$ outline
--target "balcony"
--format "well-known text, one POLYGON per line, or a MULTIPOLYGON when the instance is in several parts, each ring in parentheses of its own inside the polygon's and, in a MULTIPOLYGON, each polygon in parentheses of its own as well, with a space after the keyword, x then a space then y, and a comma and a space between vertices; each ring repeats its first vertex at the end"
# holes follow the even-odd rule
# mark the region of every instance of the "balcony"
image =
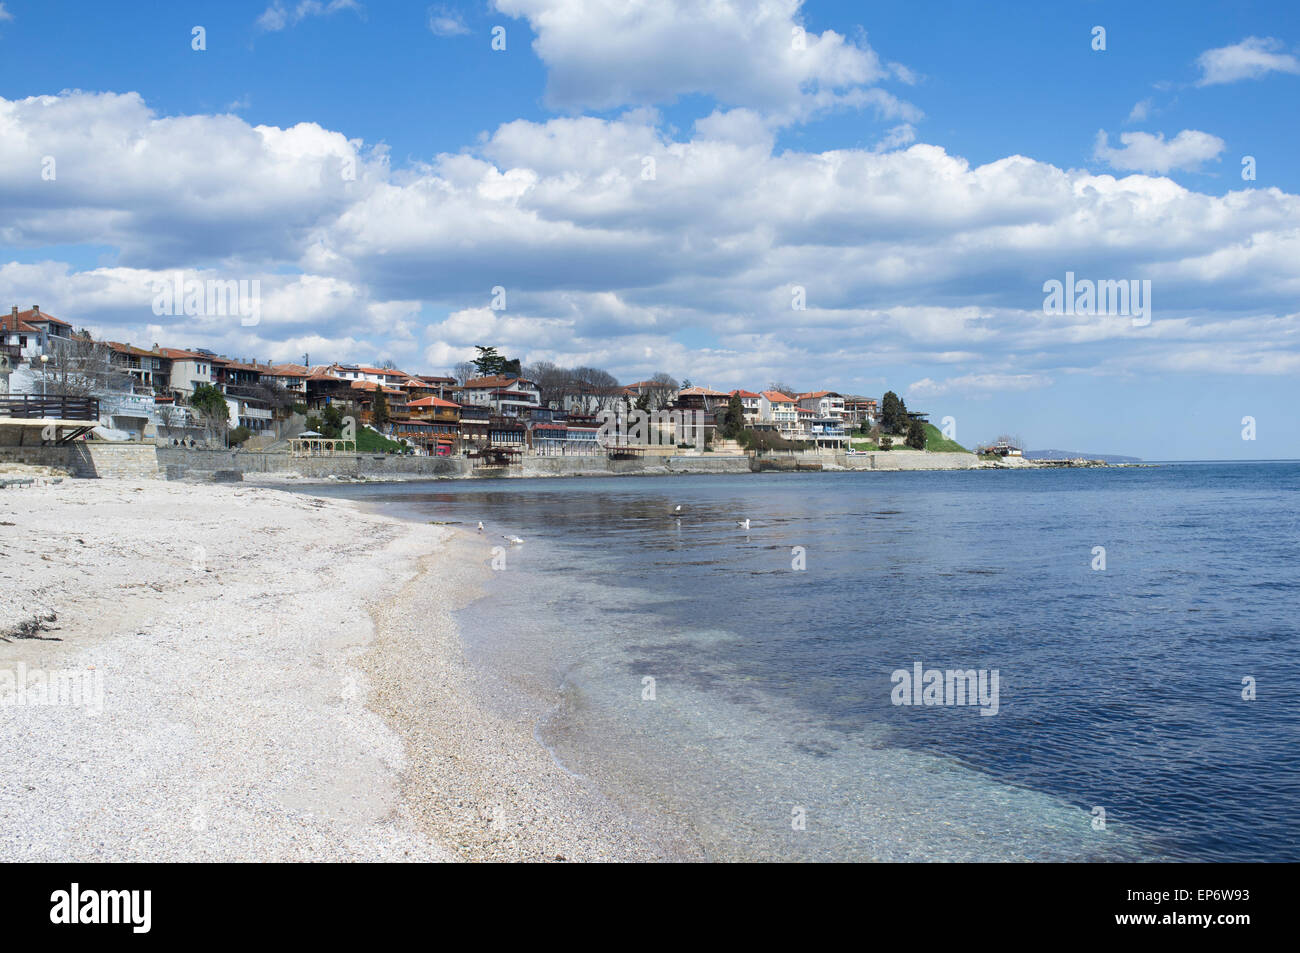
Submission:
POLYGON ((78 421, 99 421, 99 400, 87 397, 19 395, 0 397, 0 418, 21 419, 48 419, 78 421))

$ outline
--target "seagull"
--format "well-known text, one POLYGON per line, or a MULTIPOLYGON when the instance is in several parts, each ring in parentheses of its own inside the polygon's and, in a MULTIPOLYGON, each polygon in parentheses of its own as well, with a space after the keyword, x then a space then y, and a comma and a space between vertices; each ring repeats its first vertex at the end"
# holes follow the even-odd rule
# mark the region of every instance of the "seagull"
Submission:
POLYGON ((502 538, 513 544, 518 545, 523 544, 524 540, 518 536, 510 535, 503 535, 502 538))
POLYGON ((674 514, 678 514, 682 512, 683 508, 681 504, 677 504, 673 509, 674 514))
POLYGON ((482 521, 478 521, 477 526, 477 531, 480 533, 484 532, 484 525, 482 521))
POLYGON ((737 521, 737 526, 738 526, 746 530, 750 530, 750 520, 751 519, 747 518, 742 521, 737 521))

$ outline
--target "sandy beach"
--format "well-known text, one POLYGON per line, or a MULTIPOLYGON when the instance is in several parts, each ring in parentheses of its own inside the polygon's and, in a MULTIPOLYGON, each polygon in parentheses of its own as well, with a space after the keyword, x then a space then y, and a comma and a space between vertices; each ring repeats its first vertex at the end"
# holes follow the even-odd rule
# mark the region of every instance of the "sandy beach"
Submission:
POLYGON ((534 724, 554 700, 494 685, 490 698, 463 656, 452 612, 475 595, 489 555, 487 542, 449 527, 400 522, 353 505, 262 487, 140 481, 76 481, 0 490, 0 750, 0 861, 250 861, 649 860, 700 856, 689 839, 652 818, 631 817, 557 764, 533 735, 534 724))

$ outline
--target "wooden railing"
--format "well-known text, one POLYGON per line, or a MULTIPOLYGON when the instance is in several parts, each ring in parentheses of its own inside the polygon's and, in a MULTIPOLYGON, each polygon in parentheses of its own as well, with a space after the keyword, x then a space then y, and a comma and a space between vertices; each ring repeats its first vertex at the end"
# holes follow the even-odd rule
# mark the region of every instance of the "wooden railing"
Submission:
POLYGON ((93 398, 66 396, 13 395, 0 397, 0 418, 77 420, 82 421, 97 421, 99 417, 99 401, 93 398))

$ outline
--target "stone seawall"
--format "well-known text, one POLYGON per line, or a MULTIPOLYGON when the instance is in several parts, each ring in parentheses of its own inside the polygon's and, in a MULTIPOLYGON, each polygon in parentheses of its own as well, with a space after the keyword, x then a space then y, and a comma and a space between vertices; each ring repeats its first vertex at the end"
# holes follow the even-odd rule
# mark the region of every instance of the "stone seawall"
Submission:
POLYGON ((526 457, 521 467, 512 467, 509 476, 528 477, 586 477, 591 476, 749 473, 751 468, 748 456, 702 455, 673 457, 653 456, 621 460, 611 460, 601 456, 575 457, 526 457))
POLYGON ((974 453, 948 452, 928 452, 913 450, 891 450, 882 452, 849 455, 841 453, 834 455, 834 467, 842 469, 890 471, 907 470, 935 470, 976 469, 982 465, 974 453))
POLYGON ((7 463, 60 468, 79 478, 137 479, 153 479, 161 476, 155 446, 147 443, 99 443, 91 441, 77 441, 69 444, 52 446, 0 447, 0 463, 7 463))
POLYGON ((234 471, 245 474, 294 474, 305 479, 323 479, 332 476, 349 478, 408 479, 462 478, 472 476, 470 462, 464 458, 402 456, 387 454, 342 454, 314 457, 295 457, 285 453, 248 452, 237 450, 212 450, 169 447, 158 447, 158 464, 170 479, 204 476, 217 471, 234 471))

